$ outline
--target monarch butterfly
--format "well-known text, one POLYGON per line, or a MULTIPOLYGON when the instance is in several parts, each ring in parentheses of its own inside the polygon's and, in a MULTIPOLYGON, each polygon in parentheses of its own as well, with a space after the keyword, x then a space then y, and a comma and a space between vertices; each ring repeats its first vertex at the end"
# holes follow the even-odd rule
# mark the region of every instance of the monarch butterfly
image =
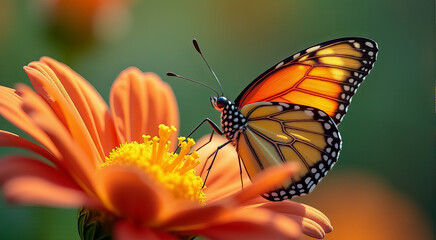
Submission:
MULTIPOLYGON (((224 144, 219 146, 211 163, 211 167, 219 150, 230 142, 235 147, 241 164, 241 159, 250 179, 267 168, 289 162, 297 161, 303 165, 297 174, 282 184, 280 188, 263 194, 263 197, 271 201, 281 201, 310 193, 337 161, 342 144, 341 139, 337 126, 341 121, 346 113, 351 100, 357 89, 373 67, 378 50, 376 42, 366 38, 350 37, 327 41, 313 46, 294 54, 268 69, 248 85, 233 102, 224 96, 221 87, 221 95, 212 88, 202 83, 198 83, 215 91, 217 95, 210 98, 212 106, 221 113, 221 129, 209 119, 205 119, 194 131, 204 122, 208 122, 217 133, 224 136, 229 140, 224 144)), ((214 73, 205 59, 195 39, 194 45, 221 86, 214 73)), ((197 82, 173 73, 167 73, 168 76, 174 76, 197 82)))

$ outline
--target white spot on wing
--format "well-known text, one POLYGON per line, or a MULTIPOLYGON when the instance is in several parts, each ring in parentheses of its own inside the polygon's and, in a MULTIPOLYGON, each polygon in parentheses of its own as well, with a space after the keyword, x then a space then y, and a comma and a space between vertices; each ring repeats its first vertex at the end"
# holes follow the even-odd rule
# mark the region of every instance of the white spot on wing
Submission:
POLYGON ((314 113, 312 111, 306 110, 304 111, 306 115, 310 116, 314 116, 314 113))
POLYGON ((281 62, 280 63, 276 65, 275 69, 280 68, 282 65, 283 67, 284 62, 283 61, 281 62))
POLYGON ((315 46, 308 49, 305 51, 308 53, 312 52, 320 48, 320 45, 316 46, 315 46))
POLYGON ((364 45, 366 45, 371 48, 373 48, 374 47, 372 43, 368 41, 364 43, 366 44, 364 45))
POLYGON ((310 182, 311 178, 309 177, 308 176, 305 180, 305 183, 308 184, 310 182))
POLYGON ((281 103, 283 102, 279 103, 280 105, 286 108, 289 108, 291 106, 289 104, 285 103, 281 103))
POLYGON ((311 193, 314 189, 316 185, 314 183, 309 189, 309 193, 311 193))

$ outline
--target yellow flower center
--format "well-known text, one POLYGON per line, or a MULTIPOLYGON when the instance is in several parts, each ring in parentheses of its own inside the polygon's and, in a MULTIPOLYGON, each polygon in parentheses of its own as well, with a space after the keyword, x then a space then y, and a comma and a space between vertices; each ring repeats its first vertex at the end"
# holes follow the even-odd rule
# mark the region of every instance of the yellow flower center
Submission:
POLYGON ((177 129, 174 127, 169 127, 162 124, 159 127, 159 137, 143 136, 145 143, 132 142, 124 144, 112 150, 101 167, 118 164, 132 166, 136 167, 144 171, 148 176, 167 189, 176 199, 191 200, 197 201, 204 206, 205 202, 205 195, 202 188, 203 184, 202 178, 196 175, 194 168, 200 163, 199 154, 195 151, 188 155, 189 150, 195 143, 193 139, 181 137, 178 139, 180 147, 180 154, 169 152, 172 143, 168 139, 177 129))

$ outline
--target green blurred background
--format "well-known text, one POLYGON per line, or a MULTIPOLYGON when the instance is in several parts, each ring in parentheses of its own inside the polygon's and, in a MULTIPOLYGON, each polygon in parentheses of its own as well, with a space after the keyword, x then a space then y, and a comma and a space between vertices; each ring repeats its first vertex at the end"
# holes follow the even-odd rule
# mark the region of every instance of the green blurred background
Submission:
MULTIPOLYGON (((125 3, 100 14, 92 26, 71 26, 62 19, 65 14, 54 16, 46 0, 0 0, 0 84, 10 87, 19 82, 30 83, 21 67, 43 56, 49 56, 67 64, 93 84, 107 101, 112 83, 121 71, 130 66, 157 73, 173 87, 180 108, 181 124, 181 135, 187 135, 205 116, 219 122, 219 115, 209 104, 210 91, 183 80, 165 77, 165 72, 172 71, 216 87, 213 78, 190 43, 193 37, 197 38, 208 60, 221 80, 225 93, 232 100, 249 82, 269 67, 292 54, 309 46, 331 39, 347 36, 363 36, 378 41, 380 51, 374 69, 360 88, 340 128, 344 143, 339 162, 329 175, 353 172, 366 173, 379 179, 383 184, 406 200, 430 229, 434 226, 432 222, 435 211, 434 103, 435 31, 434 1, 378 0, 356 1, 345 0, 323 1, 203 1, 137 1, 125 3)), ((9 206, 0 198, 0 239, 78 239, 76 227, 76 210, 71 210, 36 207, 9 206)), ((4 119, 0 119, 0 129, 21 133, 4 119)), ((0 148, 1 156, 18 150, 0 148)), ((209 132, 209 128, 202 128, 197 138, 209 132)), ((330 181, 328 176, 318 188, 322 189, 330 181)), ((323 210, 313 200, 310 205, 323 210)), ((299 201, 310 200, 310 195, 299 201)), ((83 20, 82 13, 75 14, 83 20)), ((350 221, 356 216, 350 213, 350 221)))

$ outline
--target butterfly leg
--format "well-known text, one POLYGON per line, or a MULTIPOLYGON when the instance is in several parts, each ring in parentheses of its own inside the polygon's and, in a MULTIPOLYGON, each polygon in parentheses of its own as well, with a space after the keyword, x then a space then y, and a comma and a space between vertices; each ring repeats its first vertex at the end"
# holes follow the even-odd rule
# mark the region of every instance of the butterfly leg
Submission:
POLYGON ((196 131, 206 122, 212 127, 214 131, 218 133, 219 135, 223 135, 224 134, 222 130, 218 127, 218 125, 208 118, 205 119, 192 131, 191 132, 187 137, 187 138, 189 137, 196 131))
POLYGON ((200 176, 204 174, 203 173, 207 164, 209 160, 217 151, 216 149, 215 151, 210 154, 207 158, 200 172, 200 176))
POLYGON ((215 150, 214 156, 210 165, 207 169, 207 173, 202 187, 203 189, 205 185, 211 169, 215 160, 220 149, 221 149, 227 145, 228 144, 232 142, 230 141, 228 141, 223 144, 217 147, 216 152, 215 150))
MULTIPOLYGON (((197 126, 186 138, 192 137, 190 136, 196 131, 206 122, 211 126, 213 130, 212 134, 213 136, 213 132, 217 132, 219 135, 223 135, 224 134, 222 130, 211 120, 208 118, 206 118, 199 124, 197 126)), ((204 145, 209 144, 212 139, 212 135, 210 139, 206 144, 205 144, 198 149, 196 150, 198 150, 204 146, 204 145)), ((175 151, 175 152, 179 149, 180 145, 180 143, 175 151)))
POLYGON ((242 171, 241 162, 242 160, 240 156, 238 154, 238 160, 240 172, 240 178, 242 190, 244 187, 244 185, 242 175, 242 171))
POLYGON ((204 144, 195 150, 196 151, 198 151, 205 146, 211 142, 214 134, 215 130, 212 130, 212 132, 208 141, 204 144))

